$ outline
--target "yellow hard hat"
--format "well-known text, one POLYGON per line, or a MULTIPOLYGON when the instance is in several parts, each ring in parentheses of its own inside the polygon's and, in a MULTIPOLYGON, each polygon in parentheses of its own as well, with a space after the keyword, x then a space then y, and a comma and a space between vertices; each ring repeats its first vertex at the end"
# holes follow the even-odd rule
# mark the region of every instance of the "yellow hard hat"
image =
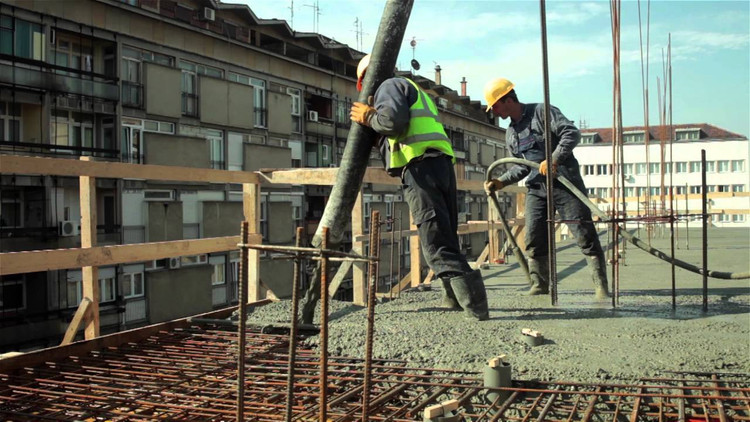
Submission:
POLYGON ((362 88, 362 82, 363 76, 370 62, 371 56, 372 55, 368 54, 361 59, 357 67, 357 71, 356 72, 358 81, 357 82, 357 88, 360 92, 362 88))
POLYGON ((487 113, 497 101, 514 89, 514 84, 509 80, 502 78, 498 78, 493 80, 492 80, 485 85, 484 92, 484 97, 488 104, 486 109, 487 113))

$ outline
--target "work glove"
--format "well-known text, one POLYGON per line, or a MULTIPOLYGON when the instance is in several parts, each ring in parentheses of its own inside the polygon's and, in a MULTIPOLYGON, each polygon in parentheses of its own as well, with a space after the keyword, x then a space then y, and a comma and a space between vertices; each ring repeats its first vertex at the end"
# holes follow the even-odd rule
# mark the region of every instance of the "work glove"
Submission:
MULTIPOLYGON (((539 167, 539 173, 545 176, 547 175, 548 171, 548 165, 547 160, 543 160, 539 167)), ((552 175, 555 175, 557 171, 557 163, 553 161, 552 164, 552 175)))
POLYGON ((505 185, 504 183, 497 179, 492 179, 484 182, 484 188, 486 192, 488 195, 498 190, 501 190, 505 185))
POLYGON ((372 106, 372 96, 368 96, 368 104, 357 102, 353 102, 350 112, 350 119, 353 121, 362 125, 370 127, 371 126, 369 122, 371 117, 376 114, 376 110, 372 106))

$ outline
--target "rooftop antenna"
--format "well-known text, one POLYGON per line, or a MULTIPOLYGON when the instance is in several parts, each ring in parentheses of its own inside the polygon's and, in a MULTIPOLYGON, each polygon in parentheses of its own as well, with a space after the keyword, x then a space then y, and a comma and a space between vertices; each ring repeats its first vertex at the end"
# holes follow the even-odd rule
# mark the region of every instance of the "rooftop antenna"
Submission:
POLYGON ((357 50, 362 50, 363 38, 362 20, 361 20, 357 17, 354 22, 355 29, 354 31, 356 35, 356 46, 357 50))
POLYGON ((410 40, 410 45, 412 48, 413 56, 411 62, 411 66, 413 70, 413 71, 417 71, 420 69, 420 65, 418 61, 415 58, 415 49, 417 44, 417 40, 416 37, 412 37, 411 42, 410 40))
POLYGON ((290 25, 292 28, 293 31, 294 27, 294 22, 293 24, 294 16, 294 0, 290 0, 290 6, 289 6, 291 18, 290 16, 290 25))
POLYGON ((313 32, 319 33, 319 17, 321 13, 320 10, 319 4, 319 0, 315 0, 315 3, 312 5, 307 4, 304 6, 308 7, 312 7, 313 9, 313 32))

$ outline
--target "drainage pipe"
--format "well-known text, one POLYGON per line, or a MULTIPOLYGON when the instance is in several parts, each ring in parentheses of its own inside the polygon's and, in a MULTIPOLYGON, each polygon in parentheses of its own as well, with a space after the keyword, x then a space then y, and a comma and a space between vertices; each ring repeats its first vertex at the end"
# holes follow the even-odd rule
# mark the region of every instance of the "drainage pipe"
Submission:
MULTIPOLYGON (((703 269, 679 259, 671 257, 665 253, 646 244, 640 239, 634 236, 630 233, 621 229, 620 235, 637 247, 660 259, 697 274, 704 274, 708 277, 720 279, 750 279, 750 272, 741 273, 737 272, 733 273, 729 272, 708 270, 707 268, 703 269)), ((594 215, 598 216, 603 222, 611 222, 614 220, 603 212, 572 184, 568 179, 558 174, 556 178, 590 209, 594 215)), ((505 164, 518 164, 538 169, 539 163, 513 157, 507 157, 493 162, 489 167, 487 173, 489 179, 493 171, 498 165, 505 164)))

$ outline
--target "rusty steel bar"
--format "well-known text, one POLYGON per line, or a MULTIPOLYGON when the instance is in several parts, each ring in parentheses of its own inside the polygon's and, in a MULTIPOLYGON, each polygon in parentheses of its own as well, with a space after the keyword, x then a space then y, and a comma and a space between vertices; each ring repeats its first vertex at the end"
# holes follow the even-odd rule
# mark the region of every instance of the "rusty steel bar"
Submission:
MULTIPOLYGON (((322 254, 321 269, 321 293, 320 306, 321 304, 320 317, 320 372, 319 421, 327 421, 327 401, 328 351, 329 296, 328 292, 329 264, 326 256, 322 254)), ((328 248, 329 238, 329 228, 323 227, 322 232, 321 247, 321 251, 328 248)))
POLYGON ((371 214, 370 241, 370 254, 374 259, 370 263, 368 269, 369 284, 367 306, 367 327, 365 351, 364 386, 362 398, 362 421, 365 422, 369 420, 370 390, 372 387, 372 360, 374 333, 374 311, 376 299, 377 281, 377 272, 379 255, 380 235, 380 212, 374 209, 371 214))
POLYGON ((708 231, 707 233, 709 215, 707 209, 707 186, 706 149, 701 149, 701 169, 702 218, 702 287, 703 295, 702 306, 703 312, 708 312, 708 273, 707 269, 708 263, 708 231))
MULTIPOLYGON (((237 333, 238 340, 237 369, 237 400, 236 417, 237 421, 244 421, 244 404, 245 390, 244 386, 245 378, 245 352, 246 340, 245 333, 247 314, 247 309, 245 305, 248 285, 248 264, 249 256, 247 248, 241 248, 240 253, 240 280, 238 296, 239 304, 239 321, 237 333)), ((249 222, 244 220, 241 224, 241 242, 246 245, 249 241, 249 222)))
MULTIPOLYGON (((297 340, 298 328, 299 298, 301 263, 301 258, 297 255, 294 260, 293 269, 292 300, 291 323, 289 339, 288 377, 287 390, 286 421, 291 421, 292 417, 292 409, 294 402, 293 394, 295 377, 295 363, 297 340)), ((295 246, 300 247, 302 243, 302 238, 304 231, 302 227, 296 228, 296 239, 295 246)))

